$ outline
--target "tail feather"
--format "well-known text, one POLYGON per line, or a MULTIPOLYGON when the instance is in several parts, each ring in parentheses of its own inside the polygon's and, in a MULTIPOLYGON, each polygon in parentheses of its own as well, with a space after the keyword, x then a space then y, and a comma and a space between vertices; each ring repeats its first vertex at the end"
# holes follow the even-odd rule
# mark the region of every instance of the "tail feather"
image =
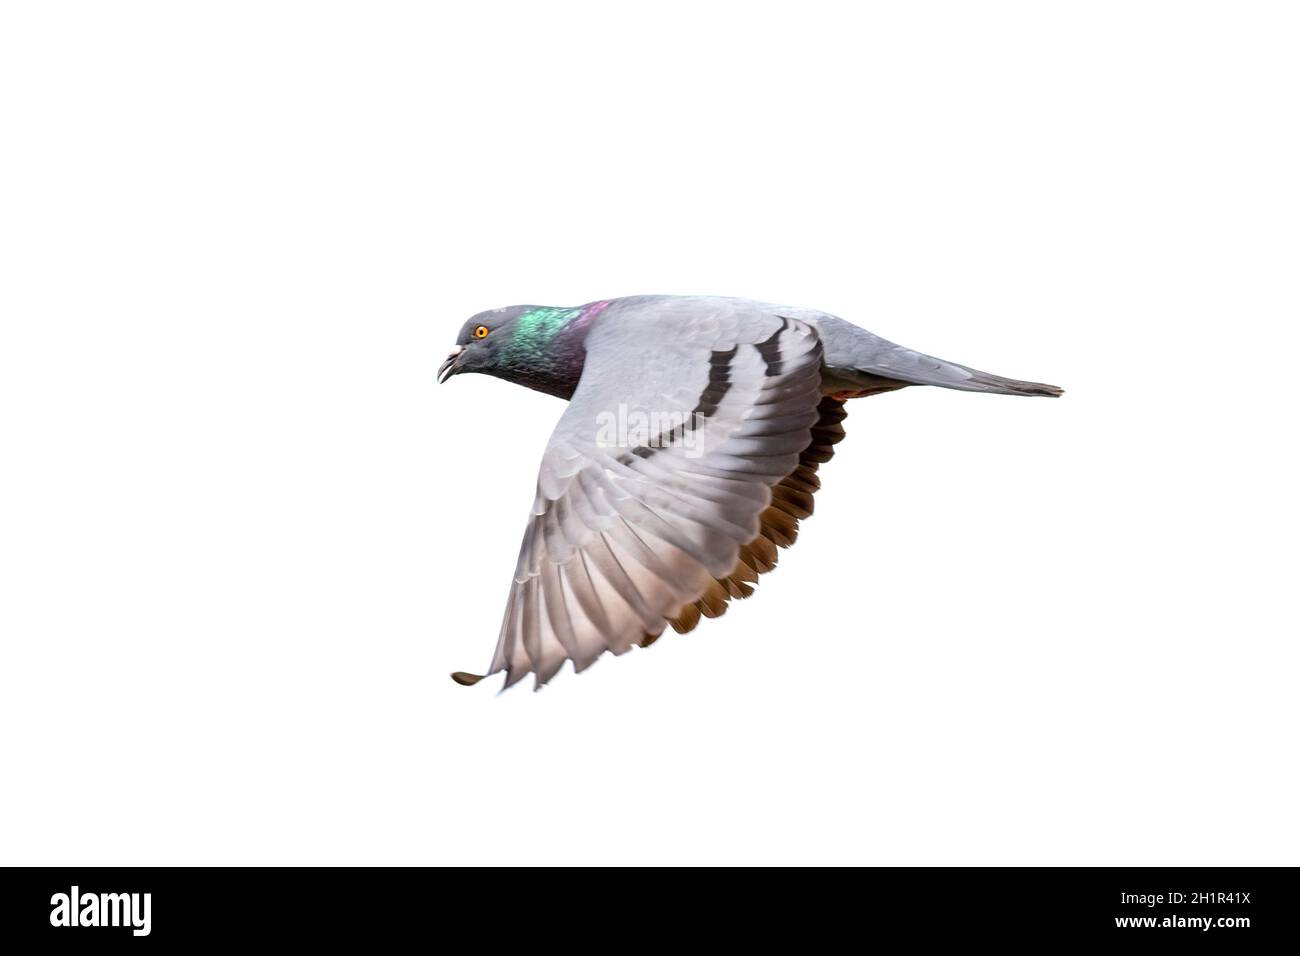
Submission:
POLYGON ((900 347, 891 345, 888 349, 879 351, 868 357, 868 361, 856 367, 855 372, 914 385, 928 385, 952 389, 997 394, 1058 397, 1064 390, 1054 385, 1019 380, 996 375, 900 347))
POLYGON ((960 390, 1000 394, 1055 397, 1063 394, 1063 389, 1053 385, 1018 380, 995 375, 905 348, 833 315, 819 313, 805 317, 816 326, 824 348, 823 386, 828 393, 842 393, 848 396, 873 394, 906 385, 928 385, 960 390))
POLYGON ((948 387, 999 394, 1058 397, 1064 393, 1063 389, 1054 385, 1018 380, 995 375, 971 369, 972 374, 965 384, 933 383, 944 385, 948 387))

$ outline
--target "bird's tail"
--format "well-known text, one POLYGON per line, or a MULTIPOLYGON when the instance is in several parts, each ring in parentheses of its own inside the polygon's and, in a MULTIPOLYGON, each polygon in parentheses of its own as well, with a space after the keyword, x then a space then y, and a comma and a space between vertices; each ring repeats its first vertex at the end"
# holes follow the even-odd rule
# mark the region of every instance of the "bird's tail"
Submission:
MULTIPOLYGON (((857 373, 911 385, 926 385, 966 391, 1024 396, 1042 396, 1057 397, 1064 393, 1062 388, 1053 385, 1019 380, 996 375, 887 343, 887 348, 878 351, 847 374, 857 373)), ((844 370, 836 370, 840 375, 844 370)))
POLYGON ((1063 389, 1053 385, 1012 379, 976 370, 970 369, 971 374, 970 378, 960 382, 936 382, 932 384, 960 389, 998 394, 1057 397, 1064 393, 1063 389))
POLYGON ((906 385, 927 385, 967 391, 1025 396, 1060 396, 1064 390, 1054 385, 1019 380, 991 374, 901 346, 831 315, 817 314, 816 322, 824 347, 824 386, 828 392, 872 394, 906 385))

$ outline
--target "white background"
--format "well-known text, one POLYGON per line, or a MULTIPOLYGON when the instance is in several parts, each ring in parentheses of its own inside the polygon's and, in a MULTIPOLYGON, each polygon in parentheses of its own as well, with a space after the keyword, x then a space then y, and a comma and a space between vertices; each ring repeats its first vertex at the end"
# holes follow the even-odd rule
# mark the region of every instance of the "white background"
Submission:
POLYGON ((1297 24, 1293 5, 1260 3, 550 4, 6 4, 0 19, 0 450, 2 862, 32 864, 453 863, 1296 864, 1298 852, 1295 404, 1300 233, 1297 24), (447 672, 484 667, 492 651, 540 454, 562 403, 479 375, 435 387, 432 376, 466 316, 515 301, 565 305, 638 292, 730 294, 827 309, 905 344, 987 370, 1066 386, 1056 402, 916 389, 855 403, 813 519, 758 595, 693 633, 556 680, 541 693, 455 687, 447 672))

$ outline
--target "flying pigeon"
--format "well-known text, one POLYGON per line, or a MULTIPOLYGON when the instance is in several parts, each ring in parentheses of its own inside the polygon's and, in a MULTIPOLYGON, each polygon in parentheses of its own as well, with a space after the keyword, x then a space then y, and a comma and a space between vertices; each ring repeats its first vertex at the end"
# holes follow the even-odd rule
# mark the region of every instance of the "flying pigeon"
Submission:
MULTIPOLYGON (((654 643, 668 626, 683 634, 751 593, 759 576, 775 567, 779 549, 793 545, 799 521, 812 514, 819 469, 844 435, 845 401, 916 385, 1024 396, 1060 396, 1058 387, 1000 377, 900 347, 829 313, 734 298, 651 295, 597 301, 571 308, 519 305, 479 313, 466 322, 437 376, 440 383, 459 373, 486 373, 569 401, 543 454, 536 492, 488 676, 505 670, 504 690, 532 673, 539 689, 569 660, 580 673, 607 651, 618 654, 654 643)), ((468 686, 487 676, 456 671, 452 679, 468 686)))

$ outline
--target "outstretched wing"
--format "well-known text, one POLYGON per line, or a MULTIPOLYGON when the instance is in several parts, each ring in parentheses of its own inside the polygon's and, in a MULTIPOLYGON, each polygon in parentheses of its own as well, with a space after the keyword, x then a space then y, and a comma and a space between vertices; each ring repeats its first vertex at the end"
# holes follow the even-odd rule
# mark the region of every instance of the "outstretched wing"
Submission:
POLYGON ((580 672, 607 650, 617 654, 650 641, 735 571, 743 548, 762 536, 761 516, 770 509, 774 487, 798 469, 819 417, 821 345, 810 325, 755 308, 706 314, 657 314, 652 325, 637 313, 607 314, 589 335, 583 376, 543 456, 533 511, 525 533, 490 674, 505 670, 507 688, 531 672, 540 687, 569 659, 580 672))
MULTIPOLYGON (((815 492, 821 487, 817 473, 819 466, 834 457, 834 446, 846 435, 842 424, 846 416, 843 402, 831 396, 824 396, 818 407, 818 419, 811 429, 811 442, 801 453, 797 467, 772 488, 772 503, 761 513, 759 534, 740 549, 738 562, 727 576, 718 578, 698 600, 682 609, 681 613, 669 622, 675 631, 682 634, 693 630, 702 617, 714 618, 724 614, 730 601, 749 597, 760 575, 774 569, 779 559, 779 549, 791 547, 797 539, 800 521, 813 513, 815 492)), ((651 644, 655 637, 642 643, 651 644)))

